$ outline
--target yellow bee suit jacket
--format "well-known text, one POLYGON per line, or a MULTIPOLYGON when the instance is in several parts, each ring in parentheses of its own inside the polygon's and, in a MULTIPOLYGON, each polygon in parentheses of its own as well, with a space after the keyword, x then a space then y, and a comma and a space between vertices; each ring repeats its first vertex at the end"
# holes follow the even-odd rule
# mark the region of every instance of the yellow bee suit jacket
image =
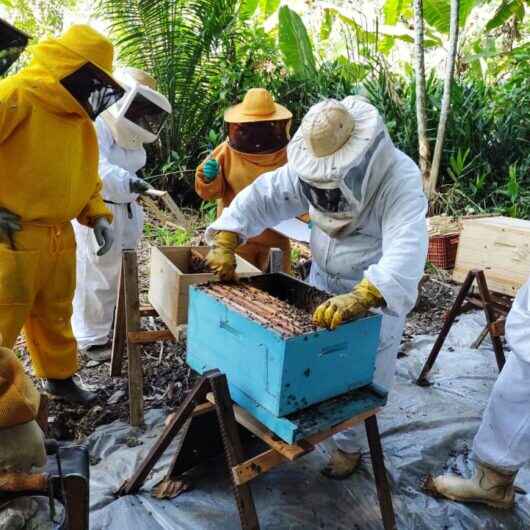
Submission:
MULTIPOLYGON (((207 160, 203 161, 196 170, 195 189, 199 196, 205 200, 218 199, 218 217, 225 206, 226 208, 238 193, 264 173, 275 170, 287 163, 287 152, 286 147, 271 154, 250 154, 237 151, 229 146, 226 140, 213 151, 212 156, 219 164, 219 174, 212 182, 208 183, 204 180, 203 166, 207 160)), ((283 252, 283 268, 287 273, 290 269, 290 246, 288 238, 272 230, 266 230, 257 237, 249 239, 248 244, 238 248, 238 254, 263 270, 267 264, 268 252, 269 248, 280 248, 283 252), (253 248, 262 249, 254 253, 253 248)))
POLYGON ((52 224, 60 224, 75 218, 84 225, 92 226, 97 217, 105 217, 111 221, 112 217, 103 202, 100 191, 102 185, 98 173, 98 145, 93 123, 83 108, 59 81, 78 69, 88 61, 60 44, 60 39, 51 39, 39 44, 33 48, 34 59, 28 67, 0 82, 0 206, 20 216, 23 222, 35 221, 52 224))

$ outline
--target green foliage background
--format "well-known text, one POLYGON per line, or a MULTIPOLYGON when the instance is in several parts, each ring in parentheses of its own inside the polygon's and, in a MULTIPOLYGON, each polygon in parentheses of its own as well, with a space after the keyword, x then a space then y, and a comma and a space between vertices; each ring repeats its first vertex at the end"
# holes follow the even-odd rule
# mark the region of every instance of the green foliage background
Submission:
MULTIPOLYGON (((175 112, 159 143, 151 147, 149 173, 154 184, 169 189, 182 204, 200 205, 193 191, 193 170, 203 157, 224 138, 223 113, 227 107, 241 100, 248 89, 259 85, 268 88, 277 100, 294 112, 293 133, 309 106, 324 97, 340 98, 362 92, 382 112, 395 144, 416 161, 417 147, 414 73, 411 61, 398 65, 391 52, 397 45, 408 46, 412 58, 413 37, 411 0, 386 0, 377 29, 366 25, 362 15, 328 3, 322 11, 321 28, 307 27, 298 13, 276 0, 97 0, 96 14, 109 24, 109 33, 118 50, 120 63, 144 68, 158 79, 160 89, 170 99, 175 112), (277 17, 277 24, 264 24, 271 17, 277 17), (335 54, 327 53, 339 44, 341 51, 335 54)), ((432 209, 452 213, 490 211, 530 218, 530 58, 528 0, 497 0, 489 20, 460 44, 450 115, 441 168, 440 191, 432 209)), ((74 5, 77 0, 0 0, 17 11, 13 21, 37 37, 62 30, 61 7, 74 5)), ((424 0, 427 48, 439 51, 446 42, 449 23, 449 0, 424 0)), ((429 133, 434 146, 443 83, 435 71, 430 71, 427 83, 427 108, 429 133)), ((478 0, 461 0, 460 24, 467 29, 475 9, 483 4, 478 0)))

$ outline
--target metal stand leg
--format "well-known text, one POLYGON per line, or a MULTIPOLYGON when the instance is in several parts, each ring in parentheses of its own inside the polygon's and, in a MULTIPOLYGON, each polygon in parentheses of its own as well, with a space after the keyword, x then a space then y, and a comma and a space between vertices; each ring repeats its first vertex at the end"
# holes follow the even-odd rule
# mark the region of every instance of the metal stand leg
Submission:
POLYGON ((386 470, 384 464, 384 457, 380 437, 376 415, 374 415, 365 420, 365 425, 370 451, 379 502, 383 520, 383 525, 385 530, 397 530, 390 488, 388 483, 386 470))
POLYGON ((448 314, 441 330, 425 364, 416 382, 420 386, 428 386, 429 384, 427 377, 435 362, 449 332, 456 318, 460 314, 460 310, 475 278, 475 272, 470 270, 457 296, 453 305, 448 314))

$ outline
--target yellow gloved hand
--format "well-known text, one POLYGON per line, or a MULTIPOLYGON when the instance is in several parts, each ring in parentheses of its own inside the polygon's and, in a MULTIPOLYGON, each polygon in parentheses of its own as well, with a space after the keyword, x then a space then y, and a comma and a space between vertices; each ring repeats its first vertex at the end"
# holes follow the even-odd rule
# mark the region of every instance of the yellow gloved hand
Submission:
POLYGON ((213 247, 208 254, 206 258, 207 263, 213 272, 217 273, 222 281, 229 281, 234 279, 235 275, 236 265, 235 250, 239 245, 239 237, 237 233, 225 231, 221 231, 216 234, 213 247))
POLYGON ((385 301, 378 289, 368 279, 363 279, 360 283, 356 285, 352 292, 345 294, 332 297, 318 307, 313 314, 313 321, 319 326, 334 329, 343 323, 363 315, 367 313, 370 308, 384 305, 385 301))

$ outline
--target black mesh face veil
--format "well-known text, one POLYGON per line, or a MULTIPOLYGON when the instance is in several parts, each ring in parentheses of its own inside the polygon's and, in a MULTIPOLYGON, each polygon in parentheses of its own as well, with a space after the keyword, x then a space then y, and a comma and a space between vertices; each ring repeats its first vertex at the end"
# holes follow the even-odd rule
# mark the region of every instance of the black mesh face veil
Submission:
POLYGON ((137 93, 123 116, 133 123, 150 133, 156 136, 159 134, 170 114, 155 103, 141 94, 142 93, 137 93))
POLYGON ((301 188, 303 193, 312 206, 323 213, 343 213, 351 210, 351 205, 339 188, 325 189, 315 187, 300 179, 301 188))
POLYGON ((61 83, 79 103, 85 110, 92 120, 95 120, 99 114, 118 101, 124 94, 124 89, 109 76, 101 70, 90 63, 86 63, 76 71, 61 80, 61 83))
POLYGON ((260 153, 264 154, 273 152, 281 149, 286 146, 289 140, 288 130, 290 120, 277 120, 272 121, 241 123, 226 123, 230 147, 240 152, 253 154, 260 153))
POLYGON ((0 18, 0 75, 4 74, 17 59, 27 46, 30 37, 23 32, 15 28, 0 18))

